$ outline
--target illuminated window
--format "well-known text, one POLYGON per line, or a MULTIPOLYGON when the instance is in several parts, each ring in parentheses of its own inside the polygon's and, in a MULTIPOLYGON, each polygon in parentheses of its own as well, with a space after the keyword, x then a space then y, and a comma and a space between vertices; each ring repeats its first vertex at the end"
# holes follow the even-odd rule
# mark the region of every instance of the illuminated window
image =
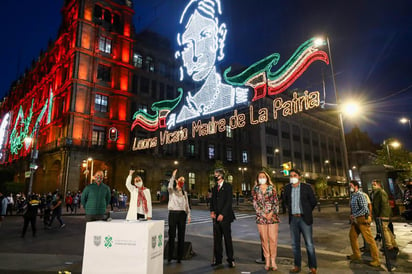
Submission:
POLYGON ((99 64, 98 67, 97 75, 97 79, 100 80, 108 82, 112 81, 111 80, 111 67, 105 65, 99 64))
POLYGON ((134 53, 133 56, 133 64, 135 67, 142 68, 143 64, 143 59, 142 55, 138 54, 139 53, 134 53))
POLYGON ((99 50, 102 52, 109 54, 111 54, 112 50, 112 40, 106 37, 102 36, 100 36, 99 43, 99 50))
POLYGON ((187 154, 190 156, 194 156, 195 154, 195 145, 193 144, 188 144, 187 147, 187 154))
POLYGON ((95 126, 93 127, 92 138, 92 145, 95 146, 104 146, 105 142, 105 133, 106 131, 104 127, 95 126))
POLYGON ((226 150, 226 159, 228 162, 232 162, 233 160, 233 154, 232 149, 231 147, 227 147, 226 150))
POLYGON ((232 175, 228 175, 227 178, 227 182, 229 183, 233 183, 233 176, 232 175))
POLYGON ((188 177, 189 186, 189 190, 194 190, 195 188, 195 173, 189 172, 188 177))
POLYGON ((242 151, 242 163, 248 163, 248 152, 246 151, 242 151))
POLYGON ((208 158, 210 159, 214 159, 215 155, 215 146, 213 145, 209 145, 208 148, 208 158))
POLYGON ((153 58, 149 56, 147 56, 146 59, 145 63, 146 67, 146 70, 152 72, 154 72, 155 68, 154 70, 154 65, 153 58))
POLYGON ((233 132, 230 126, 228 124, 226 127, 226 137, 229 138, 233 138, 233 132))
POLYGON ((102 112, 107 112, 108 110, 108 96, 105 96, 100 94, 96 94, 95 97, 95 111, 102 112))

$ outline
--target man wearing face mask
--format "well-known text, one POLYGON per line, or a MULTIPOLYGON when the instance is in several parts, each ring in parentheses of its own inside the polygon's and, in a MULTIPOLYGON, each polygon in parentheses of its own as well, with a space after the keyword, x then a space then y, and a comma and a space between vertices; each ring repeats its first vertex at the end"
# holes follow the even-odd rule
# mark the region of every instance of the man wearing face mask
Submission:
POLYGON ((134 181, 133 179, 134 184, 132 186, 132 181, 135 170, 130 170, 128 176, 126 180, 126 186, 130 193, 130 200, 128 212, 126 218, 127 221, 132 221, 140 219, 152 219, 152 207, 150 190, 144 187, 142 178, 139 176, 135 176, 134 181))
POLYGON ((390 221, 391 209, 389 205, 388 196, 386 192, 382 187, 381 181, 377 179, 372 181, 373 195, 372 205, 373 209, 373 215, 375 219, 381 219, 381 223, 382 225, 379 232, 384 235, 387 249, 391 252, 397 253, 399 250, 393 234, 388 226, 390 221))
POLYGON ((110 217, 106 216, 106 208, 109 203, 111 198, 111 194, 110 189, 107 185, 103 183, 103 171, 98 170, 93 177, 93 182, 85 188, 82 194, 81 199, 82 204, 85 209, 86 216, 86 221, 110 220, 110 217))
POLYGON ((361 260, 361 255, 358 243, 358 238, 359 234, 362 234, 366 242, 369 243, 372 260, 373 261, 368 264, 375 267, 380 266, 379 256, 377 246, 375 241, 372 235, 370 226, 371 222, 371 212, 369 211, 368 204, 367 200, 365 196, 359 189, 359 184, 355 179, 350 182, 350 190, 352 194, 350 202, 351 212, 351 226, 349 234, 350 241, 352 250, 352 254, 347 256, 347 259, 355 261, 361 260))
POLYGON ((235 216, 232 207, 232 198, 233 196, 232 185, 224 181, 224 173, 223 169, 216 169, 214 173, 214 178, 216 183, 212 190, 212 197, 210 203, 210 215, 213 221, 214 237, 214 263, 211 263, 213 267, 221 265, 223 256, 222 237, 224 237, 226 254, 228 263, 231 268, 235 267, 233 252, 233 248, 231 232, 231 224, 235 218, 235 216))
POLYGON ((310 271, 309 273, 317 273, 317 263, 312 234, 312 229, 313 219, 312 212, 317 204, 317 201, 312 188, 309 184, 304 183, 300 181, 301 177, 300 171, 296 169, 290 169, 290 184, 285 186, 285 203, 288 209, 293 255, 294 253, 294 266, 290 271, 290 273, 299 273, 301 270, 301 258, 300 235, 302 235, 305 241, 308 259, 308 264, 310 271))

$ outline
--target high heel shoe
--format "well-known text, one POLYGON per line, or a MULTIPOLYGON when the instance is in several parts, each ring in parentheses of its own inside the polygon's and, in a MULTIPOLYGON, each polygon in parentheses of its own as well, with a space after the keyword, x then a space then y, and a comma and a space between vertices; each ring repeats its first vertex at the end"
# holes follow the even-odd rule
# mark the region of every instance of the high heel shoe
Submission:
POLYGON ((272 270, 275 271, 278 269, 276 262, 275 263, 275 258, 271 258, 271 260, 272 270))
POLYGON ((265 265, 264 269, 267 271, 269 271, 271 267, 270 266, 270 262, 269 257, 265 257, 265 265))

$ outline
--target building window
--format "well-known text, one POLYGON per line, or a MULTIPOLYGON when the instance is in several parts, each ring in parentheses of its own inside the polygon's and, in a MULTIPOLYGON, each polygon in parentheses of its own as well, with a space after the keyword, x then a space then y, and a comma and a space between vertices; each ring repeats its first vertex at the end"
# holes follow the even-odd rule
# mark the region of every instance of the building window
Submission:
POLYGON ((242 151, 242 163, 248 163, 248 152, 246 151, 242 151))
POLYGON ((95 97, 95 111, 102 112, 107 112, 108 108, 108 96, 105 96, 100 94, 96 94, 95 97))
POLYGON ((194 190, 195 188, 195 173, 189 172, 188 177, 189 186, 189 190, 194 190))
POLYGON ((226 159, 228 162, 232 162, 233 160, 233 154, 232 149, 231 147, 227 147, 226 150, 226 159))
POLYGON ((106 131, 104 127, 95 126, 93 127, 92 138, 92 145, 95 146, 104 146, 105 142, 105 133, 106 131))
POLYGON ((99 43, 99 50, 102 52, 109 54, 111 54, 112 50, 112 40, 109 38, 102 36, 100 36, 99 43))
POLYGON ((143 63, 143 59, 142 55, 138 54, 139 53, 134 53, 133 56, 133 64, 135 67, 142 68, 143 63))
POLYGON ((213 145, 209 145, 208 148, 208 158, 210 159, 214 159, 215 155, 215 146, 213 145))
POLYGON ((230 126, 228 124, 226 127, 226 137, 229 138, 233 138, 233 132, 230 126))
POLYGON ((146 70, 152 72, 154 72, 155 68, 154 70, 154 65, 153 58, 149 56, 147 56, 146 59, 146 70))
POLYGON ((99 64, 98 67, 97 75, 97 79, 100 80, 107 82, 110 82, 111 80, 111 67, 105 65, 99 64))
POLYGON ((193 144, 188 144, 187 147, 187 154, 190 156, 194 156, 195 154, 195 145, 193 144))
POLYGON ((231 184, 233 183, 233 176, 232 175, 228 175, 227 178, 227 182, 231 184))
POLYGON ((149 79, 145 77, 141 77, 140 80, 140 91, 143 93, 147 93, 145 94, 149 93, 150 84, 150 80, 149 79))

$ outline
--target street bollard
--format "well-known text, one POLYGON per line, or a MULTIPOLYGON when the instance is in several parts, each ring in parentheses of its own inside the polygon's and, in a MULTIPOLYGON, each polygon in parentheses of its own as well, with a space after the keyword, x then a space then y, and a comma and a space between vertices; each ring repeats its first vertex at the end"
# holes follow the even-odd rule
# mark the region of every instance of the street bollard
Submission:
POLYGON ((336 212, 339 212, 339 206, 338 202, 334 202, 336 210, 336 212))
POLYGON ((321 211, 320 202, 317 203, 318 212, 320 212, 321 211))

